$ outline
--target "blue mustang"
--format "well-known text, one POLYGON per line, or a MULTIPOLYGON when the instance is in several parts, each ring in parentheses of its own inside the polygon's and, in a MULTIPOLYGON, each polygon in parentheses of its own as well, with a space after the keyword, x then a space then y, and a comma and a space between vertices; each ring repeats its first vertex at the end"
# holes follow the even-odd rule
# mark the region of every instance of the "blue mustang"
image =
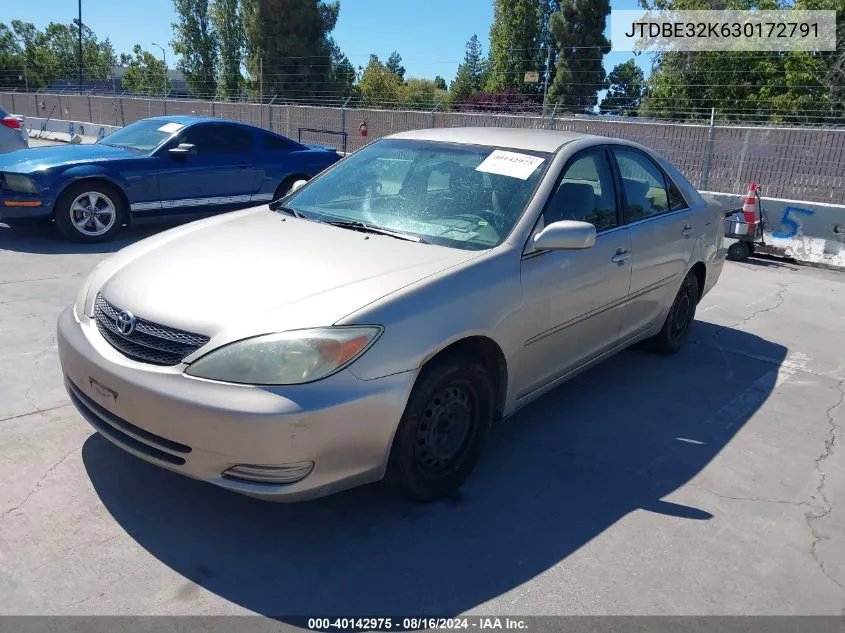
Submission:
POLYGON ((339 160, 340 156, 332 149, 303 145, 285 137, 257 127, 224 120, 184 116, 171 116, 141 120, 117 131, 95 144, 34 148, 0 155, 0 220, 12 225, 38 220, 54 221, 62 234, 77 241, 94 242, 111 239, 125 224, 176 218, 190 219, 265 203, 286 194, 297 180, 307 180, 339 160))

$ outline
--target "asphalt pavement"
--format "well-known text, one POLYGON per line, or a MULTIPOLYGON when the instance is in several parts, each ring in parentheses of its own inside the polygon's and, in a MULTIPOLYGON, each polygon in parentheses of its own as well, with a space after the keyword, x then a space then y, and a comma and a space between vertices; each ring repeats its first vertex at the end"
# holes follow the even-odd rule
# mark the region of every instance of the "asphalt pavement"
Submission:
POLYGON ((67 400, 57 359, 54 323, 61 309, 72 303, 85 274, 112 251, 150 233, 133 231, 108 246, 80 246, 61 241, 50 229, 0 231, 0 614, 264 614, 282 619, 305 615, 460 614, 528 615, 533 614, 845 614, 845 403, 845 275, 768 260, 728 263, 719 284, 700 306, 689 346, 668 358, 634 350, 623 353, 552 392, 497 429, 482 463, 458 497, 425 507, 398 501, 376 485, 301 505, 268 505, 160 470, 125 453, 93 433, 67 400))

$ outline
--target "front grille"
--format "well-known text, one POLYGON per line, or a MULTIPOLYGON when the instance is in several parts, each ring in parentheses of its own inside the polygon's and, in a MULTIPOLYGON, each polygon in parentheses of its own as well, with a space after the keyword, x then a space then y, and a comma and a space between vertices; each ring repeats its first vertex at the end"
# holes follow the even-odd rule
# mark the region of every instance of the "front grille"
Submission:
POLYGON ((133 332, 126 337, 117 330, 116 319, 121 310, 111 304, 98 294, 95 304, 94 316, 100 333, 113 347, 126 356, 134 360, 157 365, 175 365, 204 345, 209 341, 209 337, 161 325, 136 317, 136 325, 133 332))

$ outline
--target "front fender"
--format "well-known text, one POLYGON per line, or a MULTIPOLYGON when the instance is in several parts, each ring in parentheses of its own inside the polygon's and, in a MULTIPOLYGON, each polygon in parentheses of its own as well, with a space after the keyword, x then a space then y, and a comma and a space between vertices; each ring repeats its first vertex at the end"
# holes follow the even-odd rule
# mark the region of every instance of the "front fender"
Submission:
MULTIPOLYGON (((89 178, 96 178, 105 180, 118 187, 125 192, 129 184, 121 174, 108 169, 102 165, 90 164, 88 165, 77 165, 70 167, 62 172, 61 179, 62 179, 61 190, 62 191, 76 182, 89 178)), ((60 195, 60 191, 56 196, 60 195)))

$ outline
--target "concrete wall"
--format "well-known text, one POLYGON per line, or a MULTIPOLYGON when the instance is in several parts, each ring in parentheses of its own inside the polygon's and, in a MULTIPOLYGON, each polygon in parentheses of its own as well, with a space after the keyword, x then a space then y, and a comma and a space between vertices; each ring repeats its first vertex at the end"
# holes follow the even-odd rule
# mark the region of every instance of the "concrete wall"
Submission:
POLYGON ((101 125, 85 121, 75 121, 56 119, 48 119, 41 117, 34 117, 24 116, 23 124, 31 137, 40 138, 52 138, 56 140, 68 140, 75 135, 93 138, 103 138, 121 128, 117 126, 101 125))
MULTIPOLYGON (((764 238, 768 248, 757 250, 793 258, 797 261, 834 268, 845 269, 845 205, 841 205, 766 197, 764 189, 762 194, 762 205, 766 221, 766 228, 764 238)), ((730 209, 743 206, 744 197, 716 192, 706 192, 730 209)))

